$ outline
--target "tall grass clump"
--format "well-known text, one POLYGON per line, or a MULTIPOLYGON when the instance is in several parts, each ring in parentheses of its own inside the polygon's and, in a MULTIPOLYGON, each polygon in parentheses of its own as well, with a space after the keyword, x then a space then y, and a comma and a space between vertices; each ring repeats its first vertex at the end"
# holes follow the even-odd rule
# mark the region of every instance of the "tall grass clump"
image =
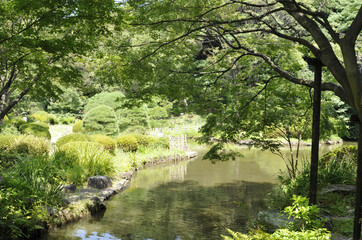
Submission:
MULTIPOLYGON (((63 145, 58 151, 63 152, 65 157, 70 159, 74 161, 78 166, 84 170, 82 178, 83 183, 87 178, 92 176, 99 175, 104 175, 112 177, 115 173, 113 157, 108 151, 104 150, 103 146, 97 143, 93 142, 84 142, 80 141, 78 142, 71 142, 63 145)), ((69 161, 69 159, 65 159, 64 161, 69 161)))
POLYGON ((22 135, 16 137, 11 144, 7 149, 6 152, 12 154, 25 155, 23 154, 32 155, 47 155, 50 151, 50 149, 51 145, 49 140, 45 138, 33 136, 31 135, 22 135))
POLYGON ((48 214, 45 206, 56 207, 61 206, 63 197, 62 192, 62 182, 58 170, 53 163, 47 156, 36 155, 36 156, 29 155, 19 156, 18 154, 17 160, 13 162, 12 167, 1 172, 2 178, 0 182, 0 239, 29 239, 35 231, 43 229, 46 225, 48 214))

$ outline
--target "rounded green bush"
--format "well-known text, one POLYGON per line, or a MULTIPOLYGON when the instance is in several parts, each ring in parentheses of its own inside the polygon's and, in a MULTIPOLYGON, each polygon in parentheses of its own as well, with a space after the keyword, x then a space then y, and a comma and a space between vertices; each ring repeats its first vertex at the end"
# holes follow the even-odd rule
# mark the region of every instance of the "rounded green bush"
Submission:
POLYGON ((33 135, 39 137, 43 137, 49 139, 51 139, 51 135, 49 131, 49 127, 47 124, 43 123, 26 123, 21 125, 20 124, 19 130, 22 134, 26 134, 33 135))
POLYGON ((113 136, 117 135, 119 131, 118 126, 118 120, 115 111, 110 107, 103 105, 102 105, 92 109, 88 112, 83 120, 83 128, 85 132, 92 134, 103 134, 109 136, 113 136))
POLYGON ((132 135, 122 135, 117 138, 117 145, 125 152, 133 152, 137 151, 138 147, 138 143, 136 138, 132 135))
POLYGON ((30 135, 24 135, 16 137, 14 141, 7 150, 9 153, 16 154, 42 155, 47 154, 49 153, 51 144, 49 140, 43 137, 39 137, 30 135))
POLYGON ((79 121, 76 121, 72 128, 72 131, 75 133, 83 132, 82 131, 82 127, 83 121, 81 120, 77 120, 79 121))
POLYGON ((138 134, 134 134, 133 136, 135 137, 140 147, 141 146, 147 147, 149 146, 155 142, 156 142, 156 138, 148 135, 138 134))
POLYGON ((70 142, 74 142, 81 141, 90 142, 92 141, 90 137, 84 134, 78 133, 72 133, 67 135, 66 135, 58 139, 56 143, 56 146, 59 148, 63 145, 70 142))
POLYGON ((114 139, 108 136, 104 135, 94 135, 90 136, 93 142, 95 142, 101 144, 104 149, 112 153, 114 153, 117 143, 114 139))

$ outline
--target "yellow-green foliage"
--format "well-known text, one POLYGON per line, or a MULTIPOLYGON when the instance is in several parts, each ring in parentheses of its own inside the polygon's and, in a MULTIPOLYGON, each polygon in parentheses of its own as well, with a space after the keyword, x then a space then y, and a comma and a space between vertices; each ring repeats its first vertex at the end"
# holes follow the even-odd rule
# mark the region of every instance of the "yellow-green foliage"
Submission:
POLYGON ((9 148, 10 148, 10 147, 17 137, 18 136, 12 135, 0 135, 0 150, 5 151, 9 148))
POLYGON ((7 148, 7 152, 17 154, 41 155, 48 154, 50 150, 51 142, 47 139, 42 137, 38 137, 30 135, 22 135, 15 138, 11 145, 7 148))
POLYGON ((138 147, 138 143, 136 138, 132 135, 122 135, 117 138, 117 145, 125 152, 133 152, 137 151, 138 147))
POLYGON ((84 171, 83 177, 83 181, 89 177, 99 175, 113 176, 115 171, 113 157, 108 151, 104 150, 102 145, 95 142, 78 141, 74 142, 70 142, 61 146, 58 151, 64 152, 67 155, 72 159, 76 159, 77 165, 81 167, 84 171))
POLYGON ((89 142, 92 141, 90 137, 84 134, 78 133, 73 133, 66 135, 62 137, 57 140, 56 145, 58 148, 65 144, 70 142, 83 141, 89 142))
POLYGON ((117 116, 114 110, 110 107, 103 105, 102 105, 92 109, 88 112, 83 120, 83 127, 84 131, 90 134, 102 134, 110 136, 114 136, 118 134, 119 130, 118 125, 118 121, 117 116))
POLYGON ((43 123, 26 123, 21 125, 20 124, 19 130, 22 134, 26 134, 33 135, 39 137, 43 137, 49 139, 51 138, 51 135, 49 131, 49 127, 47 124, 43 123))
POLYGON ((159 147, 168 149, 169 147, 169 138, 165 137, 157 137, 159 138, 154 138, 153 147, 159 147))
POLYGON ((104 135, 94 135, 90 136, 93 142, 96 142, 102 145, 104 149, 112 153, 114 153, 117 144, 116 140, 108 136, 104 135))
POLYGON ((136 139, 138 143, 139 146, 142 146, 147 147, 151 145, 158 140, 154 137, 148 135, 138 134, 133 134, 133 135, 136 139))
POLYGON ((333 150, 324 155, 323 156, 320 160, 321 163, 327 163, 331 161, 332 160, 338 160, 336 161, 347 160, 355 163, 357 162, 357 158, 358 152, 357 146, 352 146, 348 145, 350 146, 344 146, 333 150))
POLYGON ((230 236, 226 236, 222 235, 223 240, 310 240, 315 239, 322 240, 326 240, 330 239, 331 235, 326 229, 322 228, 322 229, 309 230, 303 231, 291 231, 287 229, 279 229, 271 235, 260 230, 248 235, 237 232, 231 231, 233 230, 227 229, 230 236))
POLYGON ((46 123, 55 124, 57 123, 57 119, 55 115, 47 113, 48 112, 43 111, 40 111, 33 113, 30 117, 34 119, 36 121, 38 121, 46 123))
POLYGON ((78 120, 78 122, 77 120, 73 126, 72 130, 74 133, 81 132, 82 132, 82 125, 83 121, 82 120, 78 120))

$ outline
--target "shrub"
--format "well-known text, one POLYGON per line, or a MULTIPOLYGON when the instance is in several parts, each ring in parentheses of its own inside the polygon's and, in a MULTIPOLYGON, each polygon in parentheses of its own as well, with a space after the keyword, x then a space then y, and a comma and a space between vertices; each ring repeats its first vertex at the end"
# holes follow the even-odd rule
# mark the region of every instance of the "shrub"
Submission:
POLYGON ((10 147, 15 141, 17 137, 18 136, 10 135, 0 135, 0 150, 5 151, 10 148, 10 147))
POLYGON ((83 132, 82 131, 82 127, 83 121, 81 120, 77 120, 79 121, 76 121, 72 128, 72 131, 75 133, 83 132))
POLYGON ((47 124, 43 123, 25 123, 27 124, 22 124, 19 128, 20 132, 24 134, 28 134, 33 135, 39 137, 43 137, 49 139, 51 138, 51 135, 49 131, 49 127, 47 124))
POLYGON ((84 171, 82 181, 84 182, 87 178, 92 176, 99 175, 113 176, 114 172, 114 164, 112 155, 107 152, 107 151, 103 149, 103 146, 98 143, 92 142, 76 141, 78 142, 71 142, 63 145, 59 150, 65 153, 65 156, 69 157, 76 160, 77 165, 79 165, 84 171))
POLYGON ((92 109, 88 112, 83 120, 83 130, 91 134, 104 134, 108 136, 112 136, 117 135, 119 131, 117 123, 118 123, 117 117, 115 111, 111 108, 107 106, 103 105, 102 105, 92 109))
POLYGON ((75 119, 75 117, 74 116, 66 115, 59 115, 59 117, 58 118, 60 123, 63 124, 70 125, 68 124, 74 123, 75 119))
POLYGON ((14 141, 6 151, 12 154, 17 154, 24 155, 22 154, 35 155, 45 155, 49 153, 51 144, 50 143, 47 139, 30 135, 21 135, 23 136, 16 137, 14 141))
POLYGON ((92 139, 88 136, 84 134, 78 133, 72 133, 67 135, 66 135, 58 139, 56 143, 56 146, 59 148, 63 145, 70 142, 83 141, 90 142, 91 140, 92 139))
POLYGON ((19 118, 17 117, 12 119, 8 122, 7 123, 8 126, 9 124, 15 126, 18 130, 19 128, 22 124, 24 124, 28 123, 21 118, 19 118))
POLYGON ((324 163, 329 162, 333 160, 339 161, 342 160, 346 161, 347 159, 356 163, 357 162, 357 158, 358 152, 357 146, 344 146, 339 148, 338 148, 331 151, 322 156, 321 160, 320 158, 321 163, 324 163))
POLYGON ((119 130, 124 131, 129 128, 133 126, 142 126, 146 128, 149 128, 149 126, 147 110, 146 106, 141 106, 143 107, 123 108, 118 110, 117 112, 119 115, 119 130))
MULTIPOLYGON (((346 146, 332 151, 326 154, 321 158, 319 159, 318 176, 318 187, 320 188, 332 184, 354 184, 356 180, 356 147, 350 146, 346 146)), ((283 173, 278 176, 279 185, 280 189, 273 193, 271 201, 278 207, 284 207, 290 204, 289 200, 294 195, 304 195, 308 192, 310 176, 310 164, 306 160, 302 169, 294 179, 290 179, 287 175, 283 173)))
POLYGON ((58 121, 56 116, 52 114, 50 114, 44 111, 40 111, 33 113, 30 117, 34 119, 34 121, 37 121, 47 123, 54 124, 58 123, 58 121))
POLYGON ((102 145, 104 149, 112 153, 114 153, 117 143, 114 139, 108 136, 102 135, 92 135, 91 138, 93 142, 96 142, 102 145))
POLYGON ((156 142, 156 138, 148 135, 138 134, 134 134, 133 136, 135 137, 137 141, 139 146, 147 147, 151 145, 155 142, 156 142))
POLYGON ((169 138, 167 137, 156 137, 158 138, 154 138, 153 145, 154 149, 155 148, 159 147, 168 149, 169 147, 169 138))
POLYGON ((133 152, 137 151, 138 147, 138 143, 136 138, 132 135, 122 135, 117 138, 117 145, 125 152, 133 152))

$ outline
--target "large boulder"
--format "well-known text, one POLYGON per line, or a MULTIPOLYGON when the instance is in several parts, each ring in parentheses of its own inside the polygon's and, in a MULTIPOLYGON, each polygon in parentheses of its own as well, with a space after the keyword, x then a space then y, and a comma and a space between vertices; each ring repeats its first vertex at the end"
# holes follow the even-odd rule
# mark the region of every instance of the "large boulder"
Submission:
POLYGON ((112 187, 112 182, 109 177, 105 176, 95 176, 88 178, 88 188, 92 188, 103 189, 110 187, 112 187))

